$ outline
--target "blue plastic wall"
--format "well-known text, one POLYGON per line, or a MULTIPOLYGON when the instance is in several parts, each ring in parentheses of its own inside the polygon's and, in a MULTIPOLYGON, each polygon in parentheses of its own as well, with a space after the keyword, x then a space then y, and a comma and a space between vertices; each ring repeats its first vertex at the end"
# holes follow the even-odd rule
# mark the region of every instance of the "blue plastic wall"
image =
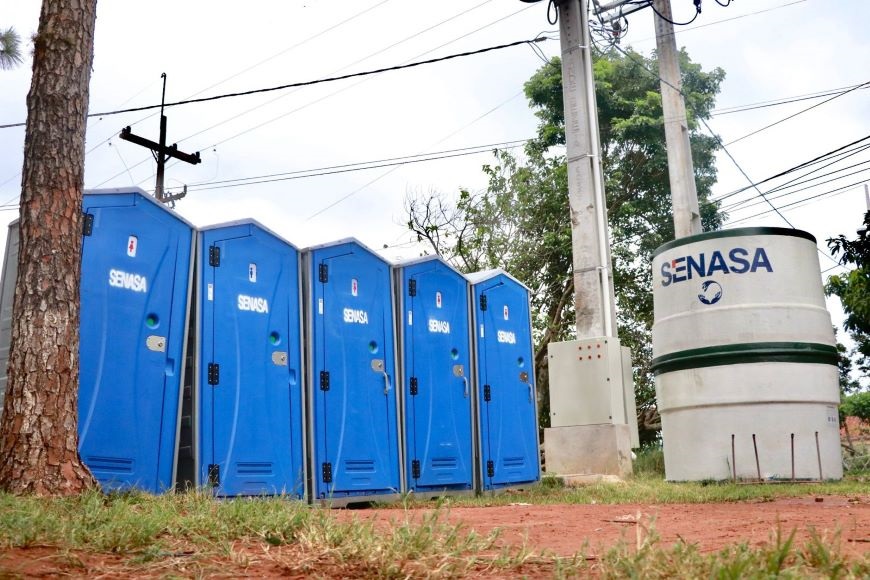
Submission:
POLYGON ((83 212, 93 220, 90 234, 83 236, 79 412, 79 449, 81 456, 105 490, 135 488, 156 493, 171 489, 183 366, 193 232, 189 225, 140 191, 84 194, 83 212))
POLYGON ((471 350, 467 279, 439 259, 435 258, 398 268, 402 307, 397 317, 401 319, 402 337, 406 489, 418 492, 473 491, 474 477, 473 433, 472 429, 471 350))
POLYGON ((540 479, 540 465, 537 438, 536 394, 534 384, 533 354, 528 290, 503 272, 472 285, 476 328, 475 333, 477 361, 480 438, 480 469, 482 489, 491 490, 536 482, 540 479))
POLYGON ((197 303, 199 335, 198 373, 199 483, 212 486, 217 496, 288 494, 299 499, 304 493, 303 397, 302 392, 299 262, 298 250, 255 223, 248 221, 209 228, 199 233, 197 303))
POLYGON ((356 241, 347 241, 309 250, 307 262, 309 286, 308 305, 310 309, 309 336, 311 383, 312 492, 314 500, 347 499, 398 493, 401 489, 395 372, 395 347, 390 265, 356 241))

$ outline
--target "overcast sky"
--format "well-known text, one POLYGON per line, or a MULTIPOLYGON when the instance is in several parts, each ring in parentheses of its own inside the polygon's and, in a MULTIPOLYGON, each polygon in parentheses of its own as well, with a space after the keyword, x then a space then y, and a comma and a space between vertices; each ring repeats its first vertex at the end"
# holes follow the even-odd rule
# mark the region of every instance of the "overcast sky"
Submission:
MULTIPOLYGON (((166 186, 175 191, 188 184, 191 192, 175 209, 198 226, 251 216, 301 247, 354 235, 391 258, 416 256, 404 226, 403 198, 410 192, 439 192, 453 196, 459 188, 482 189, 487 182, 480 166, 492 160, 489 153, 307 178, 290 179, 216 189, 222 181, 293 172, 520 140, 534 136, 536 121, 522 94, 522 85, 542 63, 526 45, 422 67, 363 78, 167 109, 169 142, 188 152, 201 151, 202 164, 173 163, 167 168, 166 186)), ((90 109, 94 113, 160 103, 161 73, 167 73, 167 101, 245 91, 379 68, 532 38, 548 29, 556 39, 558 27, 547 24, 546 3, 526 4, 516 0, 359 0, 225 1, 99 1, 90 109)), ((727 73, 717 105, 721 109, 828 91, 870 81, 869 1, 865 0, 733 0, 728 7, 704 0, 702 13, 692 25, 677 28, 677 41, 706 70, 721 66, 727 73)), ((757 181, 870 134, 870 90, 859 89, 726 147, 746 174, 757 181)), ((866 206, 861 180, 870 179, 870 167, 842 168, 870 160, 870 152, 862 152, 826 170, 839 172, 803 186, 815 186, 772 201, 778 206, 816 197, 782 210, 793 226, 812 232, 820 241, 842 232, 853 237, 866 206)), ((140 112, 91 119, 87 129, 86 188, 137 186, 153 190, 155 164, 147 150, 116 138, 122 127, 131 125, 134 133, 157 140, 158 116, 140 112)), ((0 206, 0 227, 17 216, 24 129, 0 129, 0 206)), ((715 116, 709 123, 726 143, 833 96, 715 116)), ((0 71, 0 125, 25 121, 30 74, 29 44, 26 63, 14 71, 0 71)), ((0 28, 13 27, 27 40, 38 29, 39 0, 5 0, 0 9, 0 28)), ((630 28, 622 44, 648 54, 654 49, 653 13, 648 9, 630 16, 630 28)), ((719 153, 716 197, 749 183, 725 154, 719 153)), ((732 209, 733 225, 786 226, 775 213, 754 217, 768 205, 732 209)), ((691 0, 672 0, 675 20, 688 19, 693 13, 691 0)), ((558 39, 538 44, 548 57, 559 54, 558 39)), ((835 266, 832 260, 820 255, 822 271, 835 266)), ((727 204, 755 196, 749 192, 729 198, 727 204)), ((842 318, 837 305, 831 305, 836 324, 842 318)))

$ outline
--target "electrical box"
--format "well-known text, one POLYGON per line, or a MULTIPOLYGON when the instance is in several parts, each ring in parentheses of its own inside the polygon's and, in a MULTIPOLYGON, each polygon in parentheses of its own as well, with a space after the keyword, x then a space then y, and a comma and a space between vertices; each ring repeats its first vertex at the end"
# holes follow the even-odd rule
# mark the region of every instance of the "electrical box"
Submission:
POLYGON ((548 356, 550 387, 550 409, 551 427, 559 427, 610 424, 628 424, 630 432, 632 447, 639 447, 639 442, 630 351, 627 347, 622 347, 619 340, 613 337, 601 337, 590 339, 552 343, 548 346, 548 356))

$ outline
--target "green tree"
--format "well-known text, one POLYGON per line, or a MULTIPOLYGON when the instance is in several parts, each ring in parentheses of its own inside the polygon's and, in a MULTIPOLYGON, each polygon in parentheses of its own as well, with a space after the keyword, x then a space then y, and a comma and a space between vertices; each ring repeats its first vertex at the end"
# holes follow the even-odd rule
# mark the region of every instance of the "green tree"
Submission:
MULTIPOLYGON (((556 57, 539 69, 525 85, 525 93, 539 120, 537 137, 528 143, 522 156, 497 150, 494 163, 483 167, 490 181, 485 192, 461 191, 455 206, 442 194, 408 196, 406 203, 408 227, 434 250, 466 271, 502 266, 532 288, 536 366, 542 425, 549 425, 546 353, 549 342, 574 338, 574 327, 571 243, 564 148, 565 134, 560 60, 556 57)), ((651 363, 652 289, 651 254, 656 247, 674 238, 659 80, 646 69, 657 70, 656 61, 631 50, 628 58, 615 50, 596 55, 594 70, 618 310, 619 334, 622 343, 632 349, 642 439, 650 439, 658 427, 651 363)), ((697 119, 709 116, 725 72, 718 68, 706 73, 682 51, 681 58, 697 186, 705 230, 718 229, 723 217, 708 196, 716 177, 715 160, 716 140, 698 132, 697 119)))
MULTIPOLYGON (((830 276, 824 289, 828 295, 836 295, 841 301, 846 317, 843 325, 856 345, 852 353, 852 367, 865 377, 870 377, 870 239, 867 234, 867 229, 870 225, 870 210, 864 215, 864 227, 856 240, 849 240, 843 235, 826 240, 834 256, 840 255, 840 263, 845 266, 855 266, 852 270, 844 274, 830 276)), ((843 367, 841 363, 841 377, 843 367)))
POLYGON ((20 38, 16 31, 10 27, 4 31, 0 29, 0 69, 6 70, 22 64, 22 59, 20 45, 20 38))

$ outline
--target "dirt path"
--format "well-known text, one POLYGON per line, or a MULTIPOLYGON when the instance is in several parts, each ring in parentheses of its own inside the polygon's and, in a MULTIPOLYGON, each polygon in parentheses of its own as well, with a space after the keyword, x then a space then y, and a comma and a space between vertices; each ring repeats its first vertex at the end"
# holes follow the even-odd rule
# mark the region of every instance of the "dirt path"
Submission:
MULTIPOLYGON (((793 529, 797 529, 796 540, 801 543, 808 538, 811 529, 831 541, 839 530, 841 547, 844 553, 859 555, 870 553, 870 496, 853 498, 827 496, 777 500, 757 503, 648 505, 644 504, 600 505, 515 505, 501 507, 457 508, 450 510, 449 522, 463 524, 466 529, 485 534, 499 527, 503 543, 511 545, 523 545, 535 551, 547 550, 557 555, 570 556, 588 546, 585 555, 599 554, 622 540, 633 546, 652 530, 659 536, 659 545, 668 546, 680 540, 695 544, 703 551, 716 551, 727 545, 743 542, 756 545, 767 542, 779 527, 786 537, 793 529)), ((368 519, 375 518, 380 522, 405 518, 404 513, 393 509, 341 512, 340 517, 368 519)), ((414 510, 422 515, 427 510, 414 510)))

